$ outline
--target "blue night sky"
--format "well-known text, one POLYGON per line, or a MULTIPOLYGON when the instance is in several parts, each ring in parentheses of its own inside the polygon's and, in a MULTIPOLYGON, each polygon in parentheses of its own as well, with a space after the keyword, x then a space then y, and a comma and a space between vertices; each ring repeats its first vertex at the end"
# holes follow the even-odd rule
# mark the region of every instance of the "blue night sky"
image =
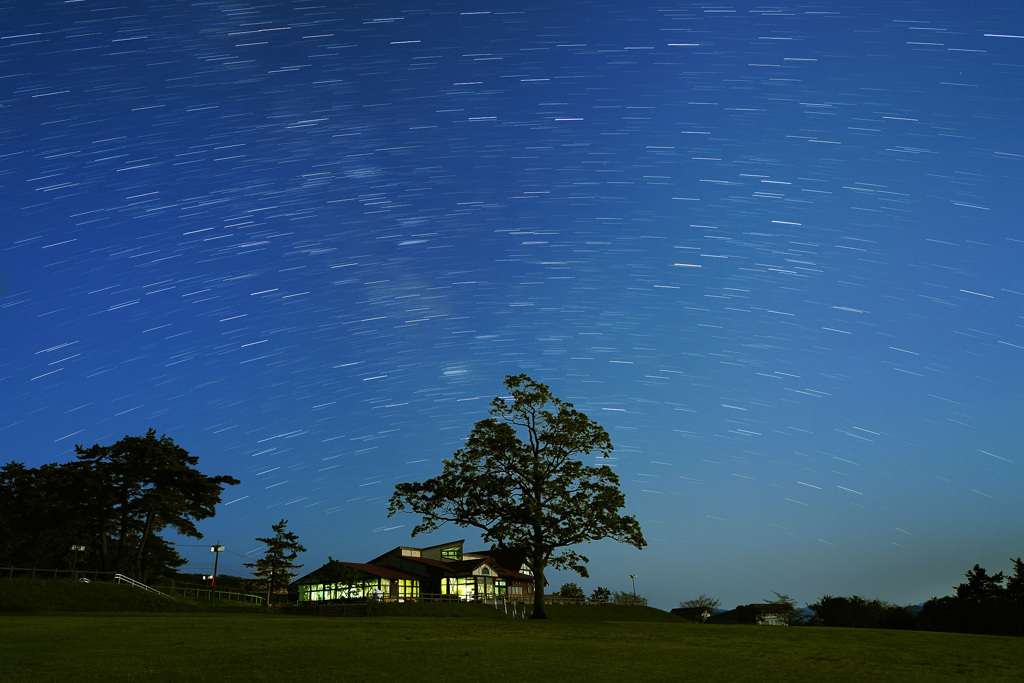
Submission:
POLYGON ((309 550, 300 557, 310 571, 329 557, 362 562, 398 545, 426 545, 466 537, 468 550, 483 547, 471 531, 452 527, 412 540, 413 516, 386 517, 393 484, 433 477, 500 393, 503 376, 525 372, 609 429, 629 513, 638 516, 650 546, 640 551, 608 541, 589 546, 592 579, 554 573, 550 582, 632 589, 664 609, 706 592, 730 607, 787 593, 803 605, 829 593, 912 603, 947 594, 975 562, 997 572, 1023 551, 1024 259, 1024 11, 1017 0, 815 1, 784 6, 742 2, 394 2, 0 1, 0 326, 0 458, 35 465, 73 460, 75 444, 107 444, 153 427, 199 457, 200 471, 239 477, 199 540, 181 539, 190 572, 211 570, 210 542, 226 544, 220 571, 241 575, 275 522, 284 517, 309 550))

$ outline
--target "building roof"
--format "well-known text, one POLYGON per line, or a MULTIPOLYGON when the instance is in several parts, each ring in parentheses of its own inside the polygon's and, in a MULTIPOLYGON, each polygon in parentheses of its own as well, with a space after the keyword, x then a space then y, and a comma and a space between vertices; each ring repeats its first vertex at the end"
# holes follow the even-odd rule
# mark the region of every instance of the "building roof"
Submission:
POLYGON ((770 615, 782 615, 786 610, 778 604, 764 603, 756 603, 747 605, 741 605, 731 610, 716 613, 707 619, 706 623, 723 624, 757 623, 759 617, 770 615))
POLYGON ((520 551, 508 549, 494 549, 482 551, 466 552, 463 556, 476 557, 486 557, 492 559, 500 568, 502 576, 512 581, 532 583, 535 578, 531 575, 522 573, 519 570, 525 562, 523 555, 520 551))
MULTIPOLYGON (((464 559, 456 560, 433 559, 419 555, 407 554, 402 551, 413 550, 420 552, 458 546, 461 550, 464 540, 459 540, 427 547, 398 546, 366 563, 336 562, 345 567, 359 571, 365 577, 392 579, 423 580, 423 573, 412 573, 417 571, 415 565, 420 565, 428 576, 438 579, 445 577, 470 576, 482 566, 487 565, 496 577, 520 583, 533 583, 533 576, 519 572, 523 562, 521 553, 508 550, 493 550, 461 554, 464 559), (388 565, 397 564, 404 567, 406 572, 388 565)), ((337 581, 332 578, 326 578, 323 571, 328 565, 324 566, 292 582, 292 585, 306 585, 337 581)))
POLYGON ((389 556, 397 554, 407 558, 424 559, 420 556, 407 555, 401 551, 408 550, 418 551, 422 556, 424 552, 458 545, 457 546, 461 549, 464 543, 464 538, 460 540, 423 547, 405 546, 406 545, 398 546, 370 560, 372 562, 380 561, 389 556))
POLYGON ((500 574, 502 569, 497 563, 489 558, 483 558, 449 561, 444 561, 434 560, 429 558, 404 556, 402 561, 423 564, 435 569, 439 569, 446 574, 470 574, 482 565, 487 565, 495 570, 495 574, 500 574))
POLYGON ((509 549, 492 549, 483 551, 465 552, 463 556, 474 556, 489 557, 495 560, 501 567, 516 571, 527 561, 524 554, 520 551, 509 549))
MULTIPOLYGON (((373 577, 387 579, 417 580, 421 577, 388 567, 379 565, 347 562, 338 562, 340 564, 355 570, 363 574, 365 578, 373 577)), ((325 581, 321 577, 324 566, 292 582, 292 585, 300 585, 321 584, 325 581)), ((344 579, 338 583, 345 583, 344 579)))

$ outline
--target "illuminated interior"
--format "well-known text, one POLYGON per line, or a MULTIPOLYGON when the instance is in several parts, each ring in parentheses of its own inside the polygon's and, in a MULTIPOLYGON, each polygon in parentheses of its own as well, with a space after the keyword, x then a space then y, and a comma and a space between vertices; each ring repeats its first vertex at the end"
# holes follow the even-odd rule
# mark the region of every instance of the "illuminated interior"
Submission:
POLYGON ((371 598, 412 600, 420 596, 419 580, 401 579, 394 580, 375 578, 368 578, 359 582, 303 585, 299 586, 299 601, 318 601, 371 598))

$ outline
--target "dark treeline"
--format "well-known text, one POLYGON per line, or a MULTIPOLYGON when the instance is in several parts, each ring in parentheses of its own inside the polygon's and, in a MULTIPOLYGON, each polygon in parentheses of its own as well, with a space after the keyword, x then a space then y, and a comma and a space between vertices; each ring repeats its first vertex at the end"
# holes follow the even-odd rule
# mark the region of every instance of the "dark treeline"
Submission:
POLYGON ((966 575, 967 581, 956 586, 954 595, 932 599, 925 603, 918 617, 922 624, 918 627, 933 630, 985 634, 1024 635, 1024 563, 1020 557, 1011 560, 1013 567, 1012 574, 1004 575, 1002 571, 990 576, 978 563, 966 575))
POLYGON ((990 575, 979 564, 965 574, 967 581, 955 587, 955 595, 929 599, 918 611, 875 600, 867 600, 858 596, 846 597, 823 596, 818 602, 807 606, 815 613, 807 622, 814 625, 837 627, 909 629, 1003 635, 1024 635, 1024 564, 1019 557, 1012 560, 1013 574, 1005 575, 1001 572, 990 575))
POLYGON ((240 483, 231 476, 206 476, 194 468, 199 461, 165 435, 158 438, 151 428, 144 437, 127 437, 109 446, 76 447, 77 460, 65 464, 53 463, 31 468, 14 461, 0 467, 0 556, 0 566, 78 569, 119 572, 143 581, 169 573, 186 562, 159 533, 169 527, 185 537, 202 538, 194 522, 213 516, 225 485, 240 483))
POLYGON ((855 595, 851 597, 837 597, 825 595, 816 603, 807 606, 814 614, 807 620, 807 624, 834 627, 897 629, 920 629, 915 613, 911 608, 903 607, 877 600, 869 600, 855 595))

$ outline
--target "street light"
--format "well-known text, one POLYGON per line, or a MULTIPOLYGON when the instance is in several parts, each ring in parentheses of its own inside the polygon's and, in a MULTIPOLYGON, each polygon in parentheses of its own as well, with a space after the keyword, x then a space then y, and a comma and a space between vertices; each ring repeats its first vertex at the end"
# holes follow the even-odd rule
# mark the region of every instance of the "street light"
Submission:
POLYGON ((211 546, 211 552, 215 552, 215 560, 213 574, 211 577, 210 601, 214 602, 214 590, 217 572, 217 569, 219 557, 219 553, 225 550, 225 546, 220 545, 218 540, 218 544, 211 546))
POLYGON ((632 582, 634 602, 637 600, 635 585, 635 580, 638 576, 635 574, 630 574, 628 578, 630 578, 632 582))

